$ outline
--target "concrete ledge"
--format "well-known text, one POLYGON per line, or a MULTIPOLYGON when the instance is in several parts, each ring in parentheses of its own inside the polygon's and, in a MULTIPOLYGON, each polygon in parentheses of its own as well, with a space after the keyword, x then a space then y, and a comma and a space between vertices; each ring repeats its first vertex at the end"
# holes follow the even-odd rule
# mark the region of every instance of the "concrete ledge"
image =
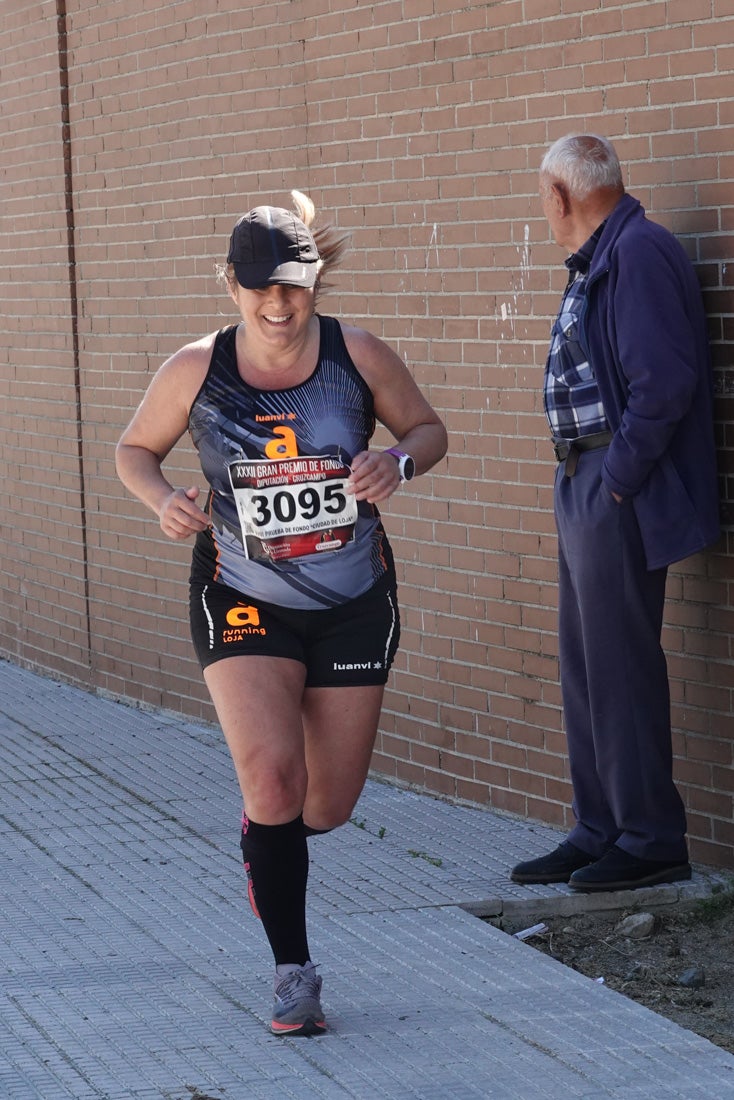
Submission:
POLYGON ((502 927, 504 921, 513 923, 526 918, 532 923, 543 917, 570 916, 591 913, 613 916, 621 913, 644 909, 651 912, 663 912, 669 908, 689 909, 703 901, 734 888, 734 877, 705 870, 697 870, 690 881, 636 889, 595 893, 579 893, 567 887, 542 897, 535 896, 476 899, 460 902, 460 908, 474 916, 495 921, 502 927))

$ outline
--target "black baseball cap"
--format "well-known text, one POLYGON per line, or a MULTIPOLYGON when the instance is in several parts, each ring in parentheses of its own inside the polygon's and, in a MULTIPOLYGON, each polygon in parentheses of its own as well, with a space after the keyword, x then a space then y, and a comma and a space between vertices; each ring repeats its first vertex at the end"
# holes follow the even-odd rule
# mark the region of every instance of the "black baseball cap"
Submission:
POLYGON ((241 217, 236 224, 231 236, 227 262, 233 264, 238 283, 244 288, 253 289, 271 284, 288 284, 309 288, 315 285, 319 267, 319 254, 313 237, 307 226, 293 212, 277 207, 259 206, 241 217))

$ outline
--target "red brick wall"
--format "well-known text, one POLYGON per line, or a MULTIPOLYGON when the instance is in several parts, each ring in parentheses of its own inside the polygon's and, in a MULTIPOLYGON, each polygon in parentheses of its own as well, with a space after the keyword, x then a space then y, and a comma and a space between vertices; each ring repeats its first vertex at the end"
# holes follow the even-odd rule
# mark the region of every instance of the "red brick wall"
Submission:
MULTIPOLYGON (((243 4, 238 1, 93 4, 88 0, 0 0, 2 321, 0 451, 6 510, 1 532, 0 654, 97 689, 209 719, 213 718, 187 636, 185 584, 189 549, 164 541, 154 518, 126 495, 114 476, 113 446, 158 364, 184 341, 232 320, 231 306, 213 279, 235 217, 259 201, 286 203, 292 186, 310 191, 320 209, 352 233, 353 248, 323 309, 362 324, 394 344, 447 422, 451 437, 449 458, 384 509, 399 562, 405 637, 387 700, 374 766, 388 776, 437 793, 560 824, 568 822, 570 796, 557 682, 552 474, 539 388, 549 326, 563 285, 562 254, 551 242, 536 199, 538 162, 549 142, 567 131, 590 128, 613 138, 625 164, 626 182, 655 218, 679 234, 698 267, 709 310, 715 366, 725 534, 718 547, 673 569, 665 634, 672 680, 677 774, 688 805, 694 858, 733 867, 732 782, 734 414, 732 233, 734 229, 734 0, 616 2, 592 0, 385 0, 371 4, 332 0, 243 4)), ((184 441, 168 463, 173 480, 196 477, 196 464, 184 441)))
POLYGON ((87 680, 92 660, 87 622, 85 505, 78 406, 79 382, 74 343, 73 279, 70 268, 73 240, 67 211, 68 201, 64 149, 65 116, 54 3, 1 3, 0 8, 0 120, 2 172, 0 176, 0 299, 2 306, 0 349, 0 477, 4 493, 0 527, 0 645, 10 658, 55 670, 66 676, 87 680))

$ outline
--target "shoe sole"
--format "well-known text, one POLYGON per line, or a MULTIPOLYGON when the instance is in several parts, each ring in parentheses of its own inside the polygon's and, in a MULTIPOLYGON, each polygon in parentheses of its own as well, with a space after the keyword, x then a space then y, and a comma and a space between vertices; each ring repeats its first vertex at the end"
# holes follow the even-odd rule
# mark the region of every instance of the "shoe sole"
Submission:
POLYGON ((567 884, 574 890, 582 892, 609 892, 632 889, 653 885, 673 883, 680 881, 690 880, 692 876, 692 869, 688 868, 672 868, 666 871, 658 872, 640 879, 598 883, 580 881, 575 883, 571 877, 567 884))
POLYGON ((309 1018, 302 1022, 290 1024, 280 1022, 273 1020, 271 1023, 271 1030, 273 1034, 281 1036, 287 1035, 294 1036, 304 1036, 308 1037, 321 1035, 325 1034, 327 1027, 324 1020, 316 1020, 309 1018))

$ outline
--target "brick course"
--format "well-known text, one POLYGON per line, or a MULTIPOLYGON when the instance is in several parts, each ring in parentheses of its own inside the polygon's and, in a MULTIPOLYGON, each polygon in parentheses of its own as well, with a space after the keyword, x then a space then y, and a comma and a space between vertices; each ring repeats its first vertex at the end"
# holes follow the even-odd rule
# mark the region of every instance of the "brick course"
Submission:
MULTIPOLYGON (((0 461, 8 515, 2 529, 0 651, 5 657, 96 689, 210 720, 213 716, 187 637, 185 585, 190 549, 164 541, 154 518, 127 496, 114 475, 113 446, 157 366, 183 342, 232 320, 230 304, 213 279, 235 217, 259 201, 286 203, 292 186, 308 191, 325 214, 352 234, 353 247, 322 306, 389 339, 446 420, 451 438, 448 459, 385 508, 401 581, 404 639, 386 701, 374 767, 401 783, 562 825, 568 823, 570 798, 557 681, 552 472, 540 391, 548 330, 563 285, 562 254, 551 241, 536 198, 538 163, 549 142, 574 128, 598 130, 616 141, 629 189, 682 240, 699 271, 712 328, 724 533, 719 546, 672 569, 664 640, 670 661, 677 776, 689 807, 693 857, 733 867, 732 784, 734 437, 734 340, 733 0, 713 0, 693 15, 688 0, 598 4, 588 0, 409 0, 355 5, 342 0, 198 3, 92 5, 84 0, 0 0, 3 170, 0 211, 4 340, 0 341, 0 461)), ((198 480, 195 457, 184 439, 167 462, 172 481, 198 480)))

